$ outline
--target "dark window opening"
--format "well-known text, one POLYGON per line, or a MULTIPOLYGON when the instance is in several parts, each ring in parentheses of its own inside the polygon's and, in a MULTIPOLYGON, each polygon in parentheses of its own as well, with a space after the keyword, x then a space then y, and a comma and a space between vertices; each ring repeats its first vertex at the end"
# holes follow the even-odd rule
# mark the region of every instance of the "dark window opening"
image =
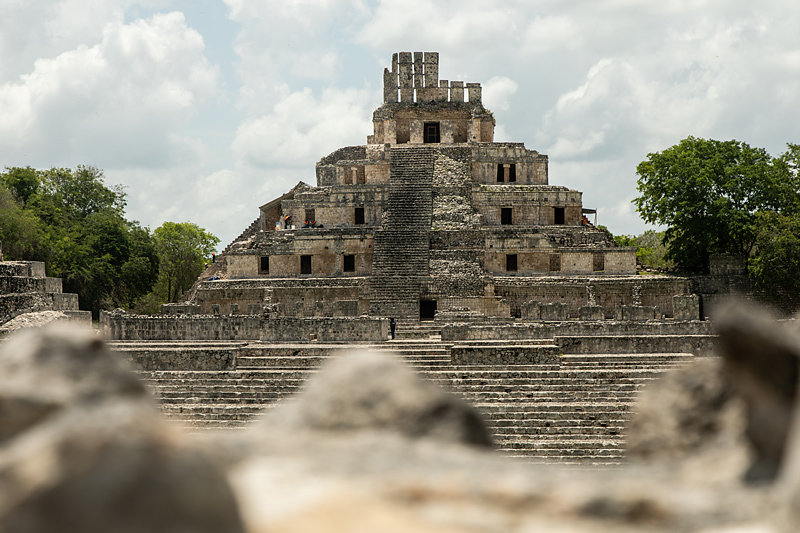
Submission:
POLYGON ((300 262, 301 274, 311 274, 312 270, 311 265, 311 255, 301 255, 300 262))
POLYGON ((504 165, 502 164, 498 164, 497 167, 497 182, 500 183, 504 182, 504 165))
POLYGON ((501 225, 512 225, 512 208, 501 208, 501 225))
POLYGON ((509 177, 508 181, 511 182, 516 182, 516 165, 513 163, 509 165, 509 177))
POLYGON ((554 225, 565 225, 565 209, 562 207, 554 207, 554 225))
POLYGON ((356 207, 354 212, 355 224, 359 225, 365 223, 365 217, 364 208, 362 207, 356 207))
POLYGON ((269 256, 263 256, 261 257, 260 258, 260 269, 259 269, 261 274, 269 274, 269 256))
POLYGON ((343 256, 343 272, 355 272, 355 256, 350 254, 343 256))
POLYGON ((510 308, 510 314, 512 318, 521 318, 522 313, 521 312, 521 307, 518 305, 511 305, 510 308))
POLYGON ((305 209, 305 223, 308 224, 312 224, 316 222, 315 209, 305 209))
POLYGON ((424 299, 420 301, 420 320, 434 320, 437 308, 437 300, 428 300, 424 299))
POLYGON ((517 265, 517 254, 506 254, 506 271, 513 272, 517 271, 518 266, 517 265))
POLYGON ((424 143, 440 143, 440 122, 425 122, 424 125, 424 143))
POLYGON ((402 144, 410 142, 410 124, 408 120, 398 120, 396 123, 396 138, 397 144, 402 144))
POLYGON ((594 253, 593 256, 593 271, 604 271, 605 267, 604 262, 605 257, 604 253, 594 253))
POLYGON ((556 272, 561 271, 561 254, 551 254, 549 257, 549 270, 552 272, 556 272))

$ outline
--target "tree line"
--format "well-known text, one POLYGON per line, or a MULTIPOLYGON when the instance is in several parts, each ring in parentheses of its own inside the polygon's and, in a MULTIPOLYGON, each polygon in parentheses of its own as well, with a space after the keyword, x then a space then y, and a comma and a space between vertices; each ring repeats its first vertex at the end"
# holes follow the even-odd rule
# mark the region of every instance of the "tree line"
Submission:
MULTIPOLYGON (((784 153, 774 157, 765 150, 736 140, 724 141, 689 137, 662 151, 650 154, 637 167, 637 188, 640 194, 633 202, 643 221, 668 227, 661 235, 661 266, 674 266, 687 273, 708 273, 710 257, 715 254, 733 254, 741 257, 754 284, 770 299, 785 309, 797 309, 800 305, 800 145, 789 143, 784 153)), ((658 252, 659 248, 651 242, 650 251, 658 252)))
POLYGON ((79 166, 75 169, 59 168, 40 170, 29 167, 6 168, 0 175, 0 240, 6 260, 33 260, 45 262, 48 275, 62 278, 65 292, 77 292, 82 309, 91 310, 96 319, 100 309, 124 308, 143 312, 157 312, 161 303, 175 301, 187 290, 202 271, 205 263, 219 241, 217 237, 191 222, 167 222, 153 231, 125 217, 126 195, 121 186, 106 186, 103 171, 91 166, 79 166))

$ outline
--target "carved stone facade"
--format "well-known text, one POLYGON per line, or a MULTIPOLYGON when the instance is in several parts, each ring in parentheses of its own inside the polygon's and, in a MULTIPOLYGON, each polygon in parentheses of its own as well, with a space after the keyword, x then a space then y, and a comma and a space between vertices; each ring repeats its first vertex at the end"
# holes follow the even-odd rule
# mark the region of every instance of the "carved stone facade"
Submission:
POLYGON ((549 183, 547 156, 518 143, 494 142, 495 117, 482 105, 480 84, 439 80, 439 54, 430 52, 403 52, 393 55, 391 69, 384 69, 384 102, 373 114, 374 131, 365 145, 340 148, 316 163, 316 187, 303 183, 260 208, 260 216, 221 255, 212 280, 201 279, 191 294, 202 313, 236 314, 267 305, 280 316, 340 316, 350 314, 428 319, 457 310, 489 317, 521 317, 523 308, 536 304, 563 303, 562 313, 568 318, 578 318, 585 306, 612 319, 620 305, 652 306, 656 315, 673 316, 673 295, 689 293, 684 280, 657 276, 636 277, 635 249, 617 247, 607 232, 590 224, 584 213, 581 192, 549 183))

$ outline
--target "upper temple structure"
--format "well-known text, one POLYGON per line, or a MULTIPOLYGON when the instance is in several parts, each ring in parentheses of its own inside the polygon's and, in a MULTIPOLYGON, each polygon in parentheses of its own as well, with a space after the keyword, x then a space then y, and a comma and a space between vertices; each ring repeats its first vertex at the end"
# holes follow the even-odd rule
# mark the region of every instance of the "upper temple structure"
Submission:
POLYGON ((495 116, 482 105, 481 84, 439 80, 439 54, 434 52, 394 53, 390 67, 383 71, 383 104, 373 112, 373 130, 365 145, 343 147, 320 159, 316 166, 316 187, 302 182, 283 195, 261 206, 258 217, 219 257, 194 287, 190 297, 200 313, 257 314, 266 309, 278 316, 301 317, 366 315, 412 319, 522 318, 587 319, 613 318, 624 307, 652 309, 655 315, 673 317, 673 296, 688 294, 686 279, 636 275, 635 249, 617 247, 608 232, 593 225, 595 210, 583 208, 582 192, 549 183, 548 157, 517 142, 494 142, 495 116))

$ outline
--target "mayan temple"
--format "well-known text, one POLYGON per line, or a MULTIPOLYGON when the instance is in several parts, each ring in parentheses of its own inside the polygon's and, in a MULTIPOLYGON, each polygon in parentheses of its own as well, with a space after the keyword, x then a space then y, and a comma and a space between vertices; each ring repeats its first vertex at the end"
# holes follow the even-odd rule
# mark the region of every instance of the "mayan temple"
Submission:
POLYGON ((194 428, 239 428, 299 390, 319 366, 341 351, 366 350, 401 359, 425 378, 454 392, 480 410, 500 450, 532 460, 615 463, 623 459, 623 433, 637 389, 664 371, 708 351, 715 338, 709 322, 701 320, 700 300, 683 277, 636 274, 635 249, 617 247, 608 232, 596 227, 595 210, 583 208, 581 192, 549 183, 548 157, 518 143, 494 142, 495 118, 482 104, 480 84, 440 80, 438 53, 397 53, 384 73, 384 102, 373 114, 374 130, 364 145, 340 148, 317 162, 315 187, 302 182, 259 208, 258 218, 213 261, 181 303, 164 305, 161 316, 137 315, 120 311, 100 313, 100 326, 114 349, 132 359, 152 386, 166 414, 194 428))
POLYGON ((220 256, 221 267, 212 271, 214 280, 200 283, 193 296, 201 312, 229 314, 269 305, 281 316, 380 316, 429 320, 453 316, 538 318, 542 312, 557 318, 613 318, 621 305, 651 306, 659 316, 673 317, 673 296, 687 294, 686 283, 672 278, 631 276, 636 275, 635 249, 617 247, 608 233, 592 225, 595 210, 583 208, 582 192, 550 183, 547 156, 516 142, 494 142, 495 118, 482 104, 481 84, 439 79, 439 54, 434 52, 394 53, 391 68, 383 71, 383 104, 373 112, 374 131, 365 145, 343 147, 322 158, 316 165, 316 187, 302 182, 282 196, 261 206, 259 216, 220 256))

